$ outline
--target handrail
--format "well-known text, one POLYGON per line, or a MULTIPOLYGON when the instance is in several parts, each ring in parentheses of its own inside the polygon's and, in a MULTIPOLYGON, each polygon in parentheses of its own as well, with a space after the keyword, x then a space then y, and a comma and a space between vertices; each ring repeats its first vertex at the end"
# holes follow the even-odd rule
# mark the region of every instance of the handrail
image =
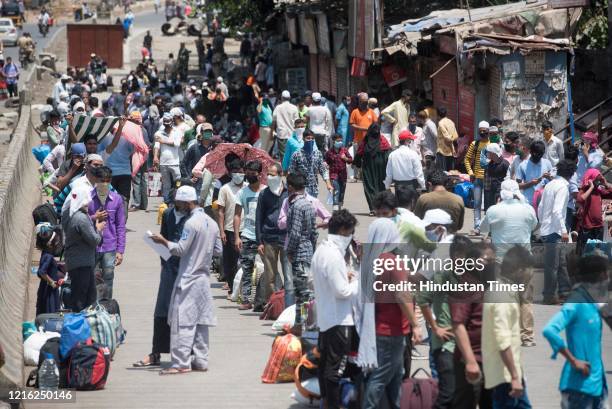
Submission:
MULTIPOLYGON (((612 97, 608 97, 608 98, 599 103, 580 115, 576 118, 574 119, 574 123, 580 120, 589 114, 598 109, 602 106, 611 101, 612 101, 612 97)), ((554 135, 556 135, 568 129, 570 125, 569 123, 562 128, 555 132, 554 135)))

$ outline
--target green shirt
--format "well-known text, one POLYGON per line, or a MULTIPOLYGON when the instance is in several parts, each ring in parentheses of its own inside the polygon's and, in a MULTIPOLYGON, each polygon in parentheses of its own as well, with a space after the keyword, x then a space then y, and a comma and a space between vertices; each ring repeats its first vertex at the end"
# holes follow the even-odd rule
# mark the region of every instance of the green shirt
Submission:
MULTIPOLYGON (((452 324, 449 305, 447 301, 448 297, 447 294, 441 292, 419 291, 416 296, 416 301, 419 306, 426 305, 431 305, 431 307, 435 316, 437 325, 444 328, 450 328, 452 324)), ((431 346, 433 351, 440 349, 453 353, 455 348, 455 340, 444 341, 436 336, 435 334, 432 334, 431 346)), ((433 279, 433 283, 438 284, 444 283, 452 279, 452 272, 443 271, 434 273, 433 279)))

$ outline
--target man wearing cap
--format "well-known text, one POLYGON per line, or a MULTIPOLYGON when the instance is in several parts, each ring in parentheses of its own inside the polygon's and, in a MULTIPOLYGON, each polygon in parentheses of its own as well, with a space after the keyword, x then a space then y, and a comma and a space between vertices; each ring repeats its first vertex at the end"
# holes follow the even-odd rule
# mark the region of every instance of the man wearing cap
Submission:
POLYGON ((399 136, 400 132, 408 127, 409 115, 411 109, 410 104, 412 96, 412 91, 408 89, 403 89, 401 98, 391 104, 381 112, 384 117, 387 120, 393 125, 393 130, 391 138, 391 143, 394 148, 399 145, 399 136))
POLYGON ((72 179, 81 174, 84 164, 84 159, 86 155, 86 149, 84 143, 76 143, 71 146, 71 159, 68 161, 64 161, 55 175, 57 179, 56 183, 54 183, 60 191, 70 183, 72 179))
POLYGON ((332 114, 326 106, 321 105, 321 94, 315 91, 312 95, 312 104, 309 108, 305 119, 311 132, 315 135, 315 140, 318 148, 323 154, 327 149, 331 133, 333 129, 333 121, 332 114))
POLYGON ((292 136, 295 129, 295 121, 299 116, 297 107, 290 102, 291 96, 290 92, 287 90, 283 90, 281 96, 281 103, 276 106, 273 112, 272 130, 275 134, 278 146, 279 153, 279 157, 283 159, 288 139, 292 136))
POLYGON ((469 175, 474 185, 473 191, 474 201, 474 233, 479 235, 479 227, 481 219, 481 212, 485 173, 480 161, 481 151, 485 150, 489 142, 489 123, 485 121, 481 121, 479 124, 479 137, 478 141, 472 141, 468 148, 464 161, 464 164, 469 175))
POLYGON ((71 79, 67 74, 62 74, 60 78, 54 85, 52 93, 52 97, 56 103, 60 103, 60 93, 65 92, 68 94, 68 85, 67 85, 70 81, 71 79))
POLYGON ((485 172, 484 187, 484 204, 485 212, 492 206, 496 204, 498 200, 502 183, 506 176, 510 164, 502 157, 502 149, 500 145, 496 143, 491 143, 485 148, 488 161, 485 172))
POLYGON ((198 143, 196 143, 189 147, 181 163, 181 174, 193 179, 191 180, 197 179, 196 190, 198 194, 202 184, 202 178, 193 174, 193 169, 204 156, 212 150, 213 144, 213 126, 209 123, 206 122, 197 126, 196 131, 198 143))
POLYGON ((223 77, 219 76, 216 80, 216 84, 215 88, 220 88, 222 93, 227 97, 229 97, 229 91, 228 87, 225 83, 223 77))
POLYGON ((162 188, 162 194, 165 203, 169 203, 170 199, 169 195, 176 182, 181 177, 179 152, 182 140, 181 132, 174 132, 174 119, 171 113, 167 113, 163 115, 162 126, 155 134, 154 157, 153 164, 156 169, 158 167, 161 174, 162 188))
POLYGON ((190 216, 185 223, 179 243, 172 242, 158 234, 152 235, 152 240, 167 247, 172 255, 180 257, 179 270, 174 286, 167 318, 171 329, 171 367, 160 371, 161 375, 179 374, 193 371, 208 371, 209 337, 209 326, 216 326, 217 321, 210 286, 210 271, 213 256, 220 255, 222 249, 218 226, 197 204, 196 190, 190 186, 182 186, 176 191, 175 206, 178 213, 190 216))
MULTIPOLYGON (((97 154, 91 154, 86 156, 85 163, 83 170, 84 172, 78 177, 73 178, 69 185, 65 186, 59 194, 54 199, 54 204, 59 215, 64 214, 65 211, 69 209, 71 200, 71 192, 84 188, 89 190, 93 189, 98 180, 95 173, 95 169, 102 167, 104 163, 101 156, 97 154)), ((76 143, 73 148, 77 145, 76 143)))
POLYGON ((418 155, 410 146, 417 137, 408 130, 403 130, 399 135, 400 146, 390 154, 387 162, 385 184, 386 189, 390 189, 391 184, 394 183, 397 191, 401 186, 410 186, 415 189, 425 190, 426 189, 422 165, 418 155))

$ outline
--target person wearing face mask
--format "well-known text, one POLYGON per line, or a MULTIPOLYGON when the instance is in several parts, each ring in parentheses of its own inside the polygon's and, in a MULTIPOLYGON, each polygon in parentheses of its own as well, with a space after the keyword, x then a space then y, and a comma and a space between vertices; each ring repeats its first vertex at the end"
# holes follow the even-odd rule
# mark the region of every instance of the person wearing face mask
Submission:
POLYGON ((529 149, 534 140, 530 137, 526 135, 521 135, 518 139, 518 143, 515 144, 515 155, 513 159, 510 163, 506 179, 516 180, 519 165, 525 160, 529 158, 529 149))
POLYGON ((213 126, 209 123, 202 123, 195 129, 198 136, 198 143, 195 144, 188 148, 182 161, 181 162, 181 174, 186 177, 191 177, 192 181, 196 183, 196 189, 199 193, 201 186, 201 177, 196 176, 193 171, 203 157, 213 149, 213 126))
POLYGON ((260 102, 256 108, 259 127, 259 136, 262 150, 269 152, 273 145, 272 131, 273 111, 271 103, 267 94, 264 94, 260 102))
POLYGON ((162 188, 162 195, 166 203, 170 202, 169 193, 172 188, 181 174, 180 167, 179 151, 182 139, 180 132, 174 132, 172 116, 169 114, 164 114, 162 121, 162 126, 155 134, 154 156, 153 163, 156 170, 158 169, 161 174, 162 188))
MULTIPOLYGON (((279 158, 285 158, 285 148, 287 144, 295 129, 295 121, 299 118, 298 109, 295 105, 290 102, 291 98, 291 94, 287 89, 281 92, 281 103, 274 108, 272 116, 272 123, 271 127, 277 141, 279 153, 279 158)), ((284 166, 283 169, 287 170, 284 166)))
POLYGON ((49 138, 49 143, 52 149, 59 144, 64 138, 65 131, 60 127, 60 120, 61 114, 56 110, 52 110, 49 114, 49 124, 46 129, 47 134, 49 138))
POLYGON ((294 153, 291 159, 288 171, 290 173, 301 173, 307 177, 306 191, 312 196, 318 197, 318 181, 317 174, 320 174, 327 186, 329 193, 333 192, 333 188, 330 181, 328 168, 324 161, 322 153, 316 149, 315 136, 312 131, 306 130, 303 135, 304 141, 304 145, 301 150, 294 153))
POLYGON ((262 163, 256 159, 247 163, 245 167, 245 178, 249 185, 244 187, 236 194, 236 199, 233 223, 234 223, 235 240, 234 243, 236 250, 240 252, 240 265, 243 271, 242 282, 242 304, 237 308, 240 310, 249 310, 253 308, 251 293, 252 281, 252 274, 247 273, 253 271, 258 248, 256 232, 256 219, 258 199, 262 190, 267 187, 260 182, 260 176, 262 169, 262 163))
POLYGON ((410 144, 410 148, 417 153, 422 163, 423 161, 423 152, 425 148, 422 146, 424 137, 423 128, 418 125, 417 116, 415 113, 411 113, 409 116, 408 130, 416 137, 414 141, 410 144))
POLYGON ((349 119, 349 123, 353 131, 353 144, 358 145, 363 141, 370 126, 378 121, 378 117, 374 111, 368 107, 368 94, 363 92, 358 94, 358 107, 352 111, 349 119))
POLYGON ((68 186, 63 189, 60 194, 55 197, 54 201, 54 205, 59 214, 63 214, 70 206, 71 198, 71 192, 81 187, 89 189, 93 189, 97 181, 96 173, 95 172, 97 168, 102 167, 104 163, 101 156, 96 154, 92 154, 87 156, 85 160, 84 173, 80 176, 73 179, 68 186))
POLYGON ((244 165, 241 159, 234 159, 227 166, 231 180, 220 188, 217 201, 218 209, 218 222, 223 248, 223 271, 228 284, 227 289, 231 295, 233 288, 233 283, 238 267, 239 252, 235 247, 235 238, 237 233, 234 229, 234 219, 236 200, 236 196, 241 189, 246 186, 244 179, 244 165))
POLYGON ((602 199, 612 199, 612 184, 608 183, 600 171, 596 169, 588 169, 584 175, 581 185, 577 195, 577 203, 581 210, 578 214, 577 229, 579 231, 577 251, 580 255, 589 239, 603 241, 604 237, 604 224, 602 208, 602 199))
POLYGON ((325 160, 330 172, 330 177, 333 187, 333 210, 340 210, 343 205, 347 179, 347 165, 351 164, 353 160, 352 157, 348 151, 343 145, 343 139, 342 135, 336 133, 334 140, 333 147, 325 153, 325 160))
POLYGON ((385 137, 380 134, 380 128, 378 124, 372 124, 368 130, 365 138, 358 147, 355 162, 356 166, 362 169, 364 191, 370 212, 370 216, 374 216, 373 202, 374 196, 378 193, 386 190, 385 181, 387 162, 391 148, 385 137))
POLYGON ((316 144, 321 152, 325 152, 328 148, 330 142, 329 139, 333 130, 333 116, 329 109, 323 104, 321 94, 315 91, 312 95, 312 104, 309 108, 305 118, 308 125, 308 129, 315 135, 316 144))
POLYGON ((393 125, 393 129, 391 137, 391 144, 393 147, 397 147, 399 143, 399 136, 400 132, 408 127, 409 123, 409 114, 411 110, 410 104, 412 97, 412 91, 408 89, 403 89, 401 98, 394 102, 384 109, 381 113, 385 119, 393 125))
MULTIPOLYGON (((254 311, 262 310, 272 293, 280 288, 275 288, 275 283, 281 283, 278 266, 280 262, 285 283, 288 278, 291 282, 291 269, 284 246, 284 241, 287 231, 278 227, 278 220, 282 203, 289 196, 282 179, 283 174, 281 164, 275 163, 267 168, 267 188, 262 191, 258 198, 255 225, 256 223, 256 241, 258 245, 258 252, 262 258, 264 265, 264 272, 259 285, 262 290, 259 299, 256 299, 254 311)), ((285 298, 287 298, 287 288, 285 288, 285 298)))
POLYGON ((401 186, 410 186, 414 189, 426 190, 425 181, 421 161, 417 153, 411 147, 417 137, 408 130, 404 130, 399 134, 400 146, 395 150, 389 154, 388 160, 386 166, 386 176, 384 180, 385 188, 389 190, 393 182, 397 190, 401 186))
POLYGON ((88 208, 88 213, 91 218, 100 221, 106 221, 106 226, 102 233, 102 241, 96 250, 96 263, 95 267, 98 299, 113 299, 113 291, 114 269, 122 263, 125 250, 126 238, 126 218, 123 200, 120 195, 111 189, 112 170, 108 167, 103 166, 94 170, 97 181, 92 192, 92 200, 88 208))
MULTIPOLYGON (((296 152, 302 149, 304 145, 303 136, 306 129, 306 121, 300 118, 297 118, 294 123, 295 129, 292 134, 290 138, 286 141, 286 147, 284 152, 282 161, 283 171, 288 171, 292 156, 296 152)), ((319 150, 318 149, 315 143, 315 149, 319 150)))
POLYGON ((516 175, 516 179, 523 194, 529 204, 534 205, 533 200, 536 189, 542 189, 547 182, 553 178, 554 169, 549 160, 544 157, 546 147, 543 141, 534 141, 529 148, 530 155, 528 159, 524 160, 518 167, 516 175))
POLYGON ((485 212, 492 206, 496 204, 498 200, 502 183, 507 173, 510 164, 502 157, 502 148, 496 143, 490 143, 485 150, 487 155, 488 163, 485 170, 484 189, 484 208, 485 212))
POLYGON ((317 248, 312 257, 312 273, 314 292, 317 302, 317 323, 319 330, 319 349, 321 355, 318 370, 318 376, 323 407, 332 408, 340 408, 340 381, 346 370, 346 362, 356 336, 355 331, 355 323, 352 310, 352 299, 357 296, 359 289, 357 272, 348 271, 344 258, 348 247, 351 243, 357 222, 356 218, 346 208, 334 213, 329 223, 328 237, 317 248))
POLYGON ((447 117, 447 109, 444 107, 439 107, 437 110, 438 117, 440 118, 438 122, 436 146, 437 146, 436 157, 436 164, 438 168, 444 171, 449 171, 453 169, 454 165, 454 157, 455 153, 454 143, 459 137, 455 124, 451 119, 447 117))
POLYGON ((602 321, 599 309, 600 303, 608 302, 609 270, 609 259, 595 253, 582 256, 578 262, 575 278, 577 284, 572 291, 568 300, 544 327, 543 334, 550 344, 553 351, 552 360, 560 353, 566 360, 561 373, 559 388, 562 399, 562 408, 572 409, 593 408, 607 408, 607 399, 606 373, 602 357, 602 321), (565 341, 560 334, 565 330, 565 341))
POLYGON ((481 121, 479 124, 479 140, 471 142, 464 160, 464 164, 474 186, 473 190, 474 204, 474 233, 479 235, 479 227, 481 219, 481 212, 483 193, 485 173, 484 169, 482 168, 480 159, 482 150, 485 150, 489 143, 489 124, 485 121, 481 121))

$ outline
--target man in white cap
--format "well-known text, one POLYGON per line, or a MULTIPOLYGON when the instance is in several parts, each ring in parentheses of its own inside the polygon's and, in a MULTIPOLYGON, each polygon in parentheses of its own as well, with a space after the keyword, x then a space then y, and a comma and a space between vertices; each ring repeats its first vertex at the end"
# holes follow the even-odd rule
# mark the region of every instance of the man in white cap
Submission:
MULTIPOLYGON (((481 232, 490 235, 492 242, 495 246, 497 263, 501 263, 507 251, 516 245, 520 245, 530 250, 531 237, 538 224, 538 220, 534 209, 526 201, 520 190, 518 183, 511 179, 502 181, 500 195, 501 201, 488 209, 481 225, 481 232)), ((533 292, 533 286, 530 282, 526 292, 522 295, 524 300, 529 301, 521 303, 520 311, 521 339, 522 345, 526 347, 535 346, 533 312, 530 300, 533 292)))
POLYGON ((331 113, 327 107, 321 104, 321 94, 317 92, 312 93, 312 104, 309 108, 305 118, 308 124, 309 129, 314 133, 317 146, 319 150, 323 153, 326 151, 333 128, 333 118, 331 113))
POLYGON ((281 103, 274 108, 273 114, 272 131, 276 133, 276 137, 279 153, 279 157, 283 158, 288 139, 292 136, 295 129, 295 121, 299 116, 297 107, 290 102, 291 96, 290 92, 287 90, 283 90, 281 96, 281 103))
POLYGON ((176 243, 170 241, 158 234, 151 236, 152 240, 167 247, 172 255, 180 258, 178 274, 174 285, 168 313, 168 321, 171 331, 171 367, 161 371, 160 375, 180 374, 192 371, 208 371, 209 337, 209 327, 217 324, 210 286, 210 272, 213 256, 218 256, 221 252, 221 243, 218 226, 197 204, 196 190, 190 186, 182 186, 176 191, 175 202, 177 213, 189 216, 184 226, 180 240, 176 243))
POLYGON ((227 97, 229 97, 229 91, 228 87, 225 83, 223 77, 219 76, 216 80, 216 88, 220 88, 223 94, 227 97))
POLYGON ((492 206, 497 203, 500 194, 501 184, 505 178, 510 165, 502 156, 502 147, 496 143, 490 143, 486 148, 486 155, 488 160, 485 171, 484 192, 484 206, 485 212, 492 206))
POLYGON ((179 152, 182 141, 182 137, 180 132, 174 132, 174 119, 171 113, 165 113, 162 119, 162 126, 154 135, 155 142, 154 147, 154 157, 153 161, 154 167, 158 167, 161 174, 162 188, 162 195, 165 203, 170 203, 170 192, 181 175, 180 168, 180 156, 179 152))
POLYGON ((60 93, 64 92, 68 93, 68 83, 69 83, 71 79, 68 75, 64 74, 60 77, 60 78, 54 85, 52 93, 52 97, 56 103, 60 103, 60 93))
POLYGON ((481 121, 479 124, 479 136, 477 142, 476 140, 470 143, 468 150, 464 159, 464 164, 470 177, 473 182, 474 212, 474 234, 480 234, 479 227, 481 219, 481 212, 484 182, 485 172, 481 165, 480 161, 481 151, 485 149, 489 143, 489 123, 485 121, 481 121))

